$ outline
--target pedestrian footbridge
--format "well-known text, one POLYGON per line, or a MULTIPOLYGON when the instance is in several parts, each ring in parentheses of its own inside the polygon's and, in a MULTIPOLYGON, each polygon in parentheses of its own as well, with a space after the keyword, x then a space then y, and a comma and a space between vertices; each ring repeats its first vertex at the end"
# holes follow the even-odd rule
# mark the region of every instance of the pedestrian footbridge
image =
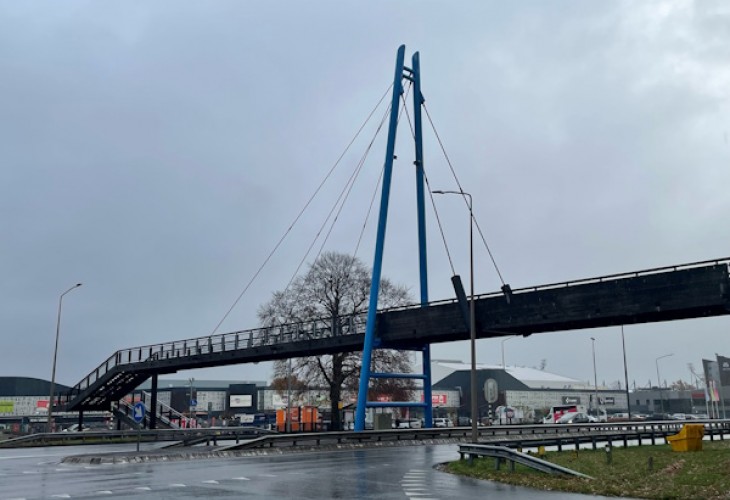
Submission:
MULTIPOLYGON (((475 298, 476 333, 479 338, 551 332, 724 315, 730 314, 730 276, 728 272, 729 258, 511 290, 481 295, 475 298)), ((151 377, 155 386, 157 375, 191 369, 362 350, 365 330, 365 314, 335 318, 324 318, 309 322, 251 329, 119 350, 112 354, 78 383, 61 399, 66 411, 109 410, 112 404, 151 377)), ((378 311, 375 331, 380 347, 407 348, 418 345, 466 340, 470 337, 465 302, 455 299, 378 311)))

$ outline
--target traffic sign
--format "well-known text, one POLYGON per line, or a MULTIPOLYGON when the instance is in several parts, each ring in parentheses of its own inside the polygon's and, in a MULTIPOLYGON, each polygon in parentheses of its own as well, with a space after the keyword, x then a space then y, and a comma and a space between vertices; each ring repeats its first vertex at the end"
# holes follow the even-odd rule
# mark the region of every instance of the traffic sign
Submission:
POLYGON ((146 411, 145 405, 141 402, 136 402, 133 408, 133 418, 136 423, 141 423, 144 419, 146 411))
POLYGON ((191 399, 190 402, 190 406, 192 407, 196 407, 198 403, 197 400, 198 399, 191 399))

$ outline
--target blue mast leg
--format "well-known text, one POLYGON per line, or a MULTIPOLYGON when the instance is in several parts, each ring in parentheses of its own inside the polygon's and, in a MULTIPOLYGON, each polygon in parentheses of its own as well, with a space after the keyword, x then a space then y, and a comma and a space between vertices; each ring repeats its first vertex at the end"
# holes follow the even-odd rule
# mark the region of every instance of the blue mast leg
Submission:
POLYGON ((403 92, 402 82, 405 52, 405 45, 401 45, 398 50, 396 64, 390 115, 388 138, 385 160, 383 181, 374 262, 367 317, 362 362, 359 385, 355 424, 355 431, 363 431, 365 427, 365 418, 369 383, 371 368, 371 359, 374 340, 374 333, 382 266, 382 261, 387 220, 389 196, 391 181, 400 98, 403 92))
MULTIPOLYGON (((412 67, 414 87, 413 100, 415 146, 416 185, 419 252, 419 264, 421 305, 425 307, 428 303, 428 287, 425 206, 424 167, 422 132, 422 106, 425 100, 421 92, 420 69, 420 60, 419 53, 415 52, 412 57, 412 67)), ((430 345, 426 344, 422 348, 423 382, 424 406, 424 426, 431 429, 433 423, 431 367, 430 362, 430 345)))

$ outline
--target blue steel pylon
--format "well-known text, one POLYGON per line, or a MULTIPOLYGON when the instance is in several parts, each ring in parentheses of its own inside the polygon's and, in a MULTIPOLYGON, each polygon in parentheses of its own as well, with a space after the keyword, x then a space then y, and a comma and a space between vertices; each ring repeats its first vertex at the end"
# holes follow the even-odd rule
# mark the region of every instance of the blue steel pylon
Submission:
POLYGON ((401 96, 403 92, 402 82, 404 78, 413 82, 415 151, 419 255, 420 293, 421 306, 426 306, 428 302, 427 260, 426 241, 424 176, 421 109, 424 99, 421 92, 420 75, 420 64, 418 51, 412 57, 412 67, 408 68, 404 66, 405 44, 398 48, 390 115, 377 235, 362 361, 355 424, 355 431, 364 431, 365 425, 366 407, 424 407, 425 427, 431 427, 433 422, 431 388, 430 345, 426 343, 418 349, 422 352, 423 374, 376 373, 371 370, 372 351, 380 345, 374 334, 382 265, 395 144, 401 96), (423 380, 424 402, 368 402, 367 398, 370 378, 407 378, 423 380))

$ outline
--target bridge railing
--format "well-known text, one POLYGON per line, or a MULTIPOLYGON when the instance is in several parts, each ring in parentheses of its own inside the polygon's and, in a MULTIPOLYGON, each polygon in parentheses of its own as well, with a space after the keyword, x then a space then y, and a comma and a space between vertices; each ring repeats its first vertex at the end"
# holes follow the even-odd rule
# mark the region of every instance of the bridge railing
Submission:
MULTIPOLYGON (((563 288, 594 283, 600 283, 661 273, 714 265, 730 265, 730 257, 721 258, 678 265, 654 268, 631 272, 606 275, 591 278, 587 278, 512 289, 510 293, 515 294, 533 292, 543 290, 563 288)), ((400 306, 379 310, 379 313, 418 308, 423 307, 421 304, 410 304, 408 305, 400 306)), ((495 291, 476 295, 477 300, 481 299, 504 296, 504 291, 495 291)), ((443 299, 429 302, 427 306, 435 306, 439 305, 452 304, 458 301, 455 297, 451 299, 443 299)))
POLYGON ((311 321, 256 328, 233 332, 130 348, 117 351, 71 389, 63 399, 67 402, 94 384, 115 367, 157 360, 184 358, 210 354, 244 350, 256 347, 284 344, 343 335, 364 334, 366 317, 363 313, 358 315, 342 316, 334 329, 330 318, 316 319, 311 321))

